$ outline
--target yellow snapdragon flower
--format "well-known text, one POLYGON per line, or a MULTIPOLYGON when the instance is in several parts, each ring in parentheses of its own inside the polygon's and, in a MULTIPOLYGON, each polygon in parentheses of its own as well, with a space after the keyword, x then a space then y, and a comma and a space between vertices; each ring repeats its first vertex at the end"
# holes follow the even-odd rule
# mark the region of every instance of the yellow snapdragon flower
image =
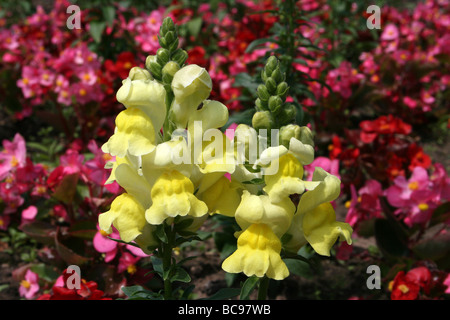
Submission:
POLYGON ((140 108, 131 107, 120 112, 116 118, 115 122, 116 126, 114 134, 109 139, 102 147, 102 151, 121 158, 125 157, 128 153, 134 156, 144 155, 151 152, 156 147, 157 139, 152 121, 140 108))
POLYGON ((171 85, 174 96, 174 100, 171 108, 173 120, 177 128, 186 128, 190 116, 199 106, 202 102, 208 98, 212 89, 212 81, 206 69, 202 68, 194 64, 185 66, 175 73, 171 85))
POLYGON ((268 195, 255 195, 251 194, 246 190, 244 190, 242 196, 240 204, 236 210, 235 217, 236 221, 243 230, 247 229, 252 224, 266 224, 270 226, 275 234, 280 237, 289 229, 295 210, 295 206, 288 197, 277 203, 272 203, 268 195))
POLYGON ((166 101, 166 92, 163 85, 152 78, 149 72, 145 69, 135 67, 130 70, 128 78, 122 81, 122 85, 119 89, 116 94, 117 101, 121 103, 127 108, 137 108, 143 111, 148 116, 151 121, 157 135, 165 120, 166 116, 165 99, 166 101))
POLYGON ((208 213, 208 207, 204 202, 197 199, 194 195, 194 186, 191 180, 176 170, 171 170, 173 171, 163 173, 157 180, 151 190, 151 195, 152 203, 151 207, 146 210, 145 217, 150 224, 157 225, 162 223, 167 218, 172 217, 189 215, 193 217, 200 217, 208 213))
POLYGON ((152 231, 152 227, 148 225, 145 219, 145 210, 143 205, 133 196, 127 193, 124 193, 115 198, 111 205, 110 210, 99 215, 99 228, 107 233, 112 233, 112 226, 114 226, 119 232, 120 237, 123 241, 128 242, 136 241, 144 251, 148 252, 147 248, 157 245, 157 241, 153 236, 152 231))
POLYGON ((303 217, 303 231, 305 238, 312 247, 319 255, 330 256, 330 250, 337 240, 345 241, 350 245, 352 242, 351 235, 353 230, 348 223, 340 222, 336 221, 336 217, 334 209, 331 203, 327 202, 321 204, 314 209, 305 213, 303 217))
POLYGON ((302 179, 303 175, 303 167, 298 159, 293 155, 288 153, 282 156, 278 159, 273 160, 270 166, 277 166, 278 168, 277 173, 272 175, 266 175, 264 178, 266 184, 263 190, 267 193, 273 202, 279 202, 281 201, 290 195, 295 194, 302 194, 306 188, 302 179))
POLYGON ((260 277, 266 276, 273 279, 280 280, 285 278, 289 275, 289 271, 287 267, 280 257, 281 247, 281 243, 279 239, 267 224, 252 224, 239 236, 237 244, 237 250, 223 262, 222 267, 226 272, 233 273, 238 273, 242 272, 249 277, 254 275, 260 277))

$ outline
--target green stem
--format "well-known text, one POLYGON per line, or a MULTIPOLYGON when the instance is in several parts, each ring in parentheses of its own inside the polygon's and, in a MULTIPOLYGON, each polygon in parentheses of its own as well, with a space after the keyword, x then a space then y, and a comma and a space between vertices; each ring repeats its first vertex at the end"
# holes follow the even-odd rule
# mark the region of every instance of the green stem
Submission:
POLYGON ((174 234, 171 226, 167 226, 165 231, 167 236, 167 243, 162 243, 162 251, 161 253, 162 257, 163 269, 164 277, 163 275, 164 285, 164 300, 172 300, 172 285, 169 274, 171 269, 172 259, 172 255, 174 239, 174 234))
POLYGON ((258 300, 266 300, 267 296, 268 286, 269 288, 269 283, 270 279, 268 277, 264 276, 264 277, 260 279, 260 281, 258 291, 258 300))

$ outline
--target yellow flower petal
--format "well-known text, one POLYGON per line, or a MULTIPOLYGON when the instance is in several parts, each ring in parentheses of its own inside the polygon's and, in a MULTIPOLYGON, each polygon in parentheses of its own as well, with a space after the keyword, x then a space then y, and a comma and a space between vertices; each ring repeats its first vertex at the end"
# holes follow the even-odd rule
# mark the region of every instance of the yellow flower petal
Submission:
POLYGON ((205 203, 199 200, 193 195, 194 187, 190 179, 174 169, 173 171, 163 173, 156 181, 151 191, 151 196, 153 203, 151 207, 145 211, 145 216, 148 222, 155 225, 161 224, 165 219, 169 217, 184 216, 189 215, 195 217, 199 217, 204 215, 209 211, 205 203))
POLYGON ((138 156, 144 155, 151 152, 155 147, 155 143, 156 139, 154 127, 149 117, 141 110, 137 108, 128 108, 128 109, 121 111, 116 118, 116 126, 115 133, 110 138, 102 147, 102 151, 118 157, 125 157, 128 151, 131 155, 138 156))
POLYGON ((144 78, 151 75, 145 69, 137 74, 134 67, 130 72, 130 76, 122 82, 122 85, 117 92, 116 96, 117 100, 127 108, 133 107, 142 110, 151 120, 156 134, 159 132, 164 122, 166 115, 166 107, 165 102, 166 96, 166 92, 163 85, 151 79, 146 79, 144 78))
POLYGON ((178 128, 186 128, 190 117, 193 113, 204 100, 208 98, 212 89, 212 81, 206 69, 199 67, 198 65, 192 64, 184 67, 175 73, 174 77, 171 84, 175 98, 171 107, 173 120, 178 128))
POLYGON ((252 224, 257 224, 262 223, 270 225, 274 233, 280 238, 289 228, 295 211, 295 206, 289 198, 287 198, 277 203, 272 203, 268 195, 252 195, 244 189, 241 202, 236 210, 235 218, 237 222, 242 229, 246 229, 252 224))
POLYGON ((213 185, 200 195, 200 199, 204 201, 208 207, 211 214, 215 213, 220 214, 231 217, 234 217, 236 210, 240 203, 241 199, 239 192, 239 184, 233 183, 224 176, 222 175, 220 179, 213 185))
POLYGON ((145 215, 145 211, 141 204, 132 196, 126 193, 116 197, 112 203, 110 210, 99 215, 99 223, 100 229, 108 233, 112 233, 111 225, 113 225, 119 232, 121 239, 126 242, 130 242, 136 239, 141 234, 143 229, 146 224, 145 215))
POLYGON ((351 235, 353 231, 349 224, 341 222, 337 222, 335 212, 333 207, 329 202, 321 204, 313 210, 306 212, 303 217, 303 229, 306 240, 310 243, 313 248, 319 255, 330 256, 330 250, 338 238, 342 241, 345 240, 348 244, 352 243, 351 235))
POLYGON ((313 209, 322 203, 334 201, 340 194, 340 180, 335 176, 328 173, 320 167, 316 167, 313 176, 313 181, 309 182, 305 181, 305 185, 308 190, 302 196, 299 202, 298 207, 298 211, 301 213, 305 213, 313 209))
POLYGON ((265 175, 265 181, 266 185, 263 189, 269 196, 272 202, 280 202, 285 198, 292 194, 301 194, 304 192, 305 188, 304 184, 302 180, 303 174, 303 168, 300 162, 291 154, 285 154, 279 159, 272 161, 271 167, 277 166, 276 174, 270 175, 265 175))
POLYGON ((268 225, 264 224, 252 224, 239 236, 237 244, 237 250, 223 262, 222 267, 226 272, 233 273, 237 273, 242 272, 249 277, 254 275, 260 277, 266 276, 273 279, 280 280, 285 278, 289 275, 289 271, 287 267, 280 257, 281 247, 281 243, 279 239, 268 225))

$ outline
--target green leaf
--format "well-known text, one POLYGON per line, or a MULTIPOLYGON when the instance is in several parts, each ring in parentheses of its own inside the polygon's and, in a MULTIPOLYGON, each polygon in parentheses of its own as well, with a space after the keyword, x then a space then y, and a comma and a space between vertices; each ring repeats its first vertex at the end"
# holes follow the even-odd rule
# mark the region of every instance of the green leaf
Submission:
POLYGON ((191 281, 191 277, 189 275, 186 270, 179 266, 175 266, 175 268, 174 272, 170 277, 170 282, 174 282, 176 281, 181 282, 188 283, 191 281))
POLYGON ((445 222, 446 221, 450 219, 450 202, 446 202, 437 207, 434 211, 431 220, 430 225, 434 225, 445 222))
POLYGON ((92 37, 96 43, 100 43, 102 35, 103 32, 106 26, 106 22, 100 21, 94 21, 90 22, 90 27, 89 31, 92 37))
POLYGON ((39 278, 50 282, 54 281, 59 277, 60 273, 56 271, 57 270, 53 267, 46 265, 43 263, 35 265, 34 265, 30 267, 31 270, 37 274, 38 274, 39 278))
POLYGON ((150 258, 151 260, 153 269, 159 274, 161 278, 164 278, 164 273, 162 260, 154 255, 153 254, 150 258))
POLYGON ((374 224, 375 234, 375 238, 378 246, 383 253, 389 256, 394 257, 399 257, 404 256, 408 253, 408 249, 405 243, 404 235, 400 232, 399 228, 396 228, 391 221, 384 219, 377 219, 374 224))
POLYGON ((291 273, 302 277, 308 279, 312 278, 314 275, 314 273, 309 263, 304 261, 303 259, 292 259, 288 258, 290 259, 283 259, 283 260, 291 273))
POLYGON ((161 294, 150 291, 139 285, 135 285, 135 286, 122 287, 121 289, 128 298, 128 300, 162 300, 163 298, 161 294))
POLYGON ((440 268, 448 268, 450 264, 450 234, 446 233, 440 234, 434 237, 425 239, 417 243, 411 250, 421 259, 426 260, 431 260, 436 262, 440 268))
POLYGON ((191 19, 188 23, 187 21, 186 26, 189 32, 189 34, 195 37, 197 37, 201 29, 203 21, 201 17, 196 17, 198 18, 191 19))
POLYGON ((250 295, 256 287, 258 284, 260 280, 260 278, 255 276, 252 276, 247 279, 242 286, 240 294, 240 300, 248 300, 250 295))
POLYGON ((166 224, 160 224, 162 225, 157 225, 155 229, 154 233, 157 238, 164 243, 168 243, 168 238, 166 233, 165 230, 164 225, 166 224))
MULTIPOLYGON (((56 227, 48 223, 39 220, 35 221, 20 226, 20 230, 24 232, 28 236, 34 239, 39 242, 49 245, 54 245, 54 239, 56 232, 56 227)), ((10 229, 13 230, 15 229, 10 229)))
POLYGON ((230 299, 239 295, 241 290, 240 288, 223 288, 219 290, 216 293, 209 297, 208 298, 200 299, 198 300, 225 300, 230 299))
POLYGON ((255 178, 249 181, 244 181, 241 183, 246 184, 253 184, 255 185, 264 184, 264 179, 262 178, 255 178))
POLYGON ((105 20, 108 26, 112 26, 114 22, 116 14, 115 9, 113 6, 105 6, 107 7, 102 7, 102 11, 103 17, 105 20))
POLYGON ((247 53, 249 53, 256 49, 256 47, 257 47, 268 42, 273 43, 278 43, 277 40, 276 40, 272 38, 261 38, 255 40, 248 45, 245 51, 247 53))

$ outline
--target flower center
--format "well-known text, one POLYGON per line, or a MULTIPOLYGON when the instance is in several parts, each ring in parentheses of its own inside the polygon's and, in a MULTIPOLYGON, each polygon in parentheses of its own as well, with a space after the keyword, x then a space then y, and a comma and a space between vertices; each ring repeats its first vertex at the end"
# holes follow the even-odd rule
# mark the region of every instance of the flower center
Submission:
POLYGON ((419 186, 418 182, 416 181, 414 181, 408 184, 408 188, 411 190, 417 190, 419 186))
POLYGON ((109 236, 109 233, 105 232, 107 231, 101 230, 99 231, 101 235, 105 237, 109 236))
POLYGON ((405 284, 402 284, 398 286, 398 289, 404 294, 408 293, 409 291, 408 285, 407 287, 405 284))
POLYGON ((20 285, 26 289, 29 289, 31 285, 29 281, 25 280, 22 280, 20 284, 20 285))
POLYGON ((137 270, 137 267, 136 266, 132 264, 131 266, 130 264, 127 268, 127 272, 130 274, 134 274, 137 270))
POLYGON ((10 163, 12 167, 14 167, 18 166, 19 162, 17 158, 14 156, 12 156, 10 163))
POLYGON ((428 210, 429 208, 428 204, 424 203, 420 203, 418 206, 418 208, 422 211, 428 210))

